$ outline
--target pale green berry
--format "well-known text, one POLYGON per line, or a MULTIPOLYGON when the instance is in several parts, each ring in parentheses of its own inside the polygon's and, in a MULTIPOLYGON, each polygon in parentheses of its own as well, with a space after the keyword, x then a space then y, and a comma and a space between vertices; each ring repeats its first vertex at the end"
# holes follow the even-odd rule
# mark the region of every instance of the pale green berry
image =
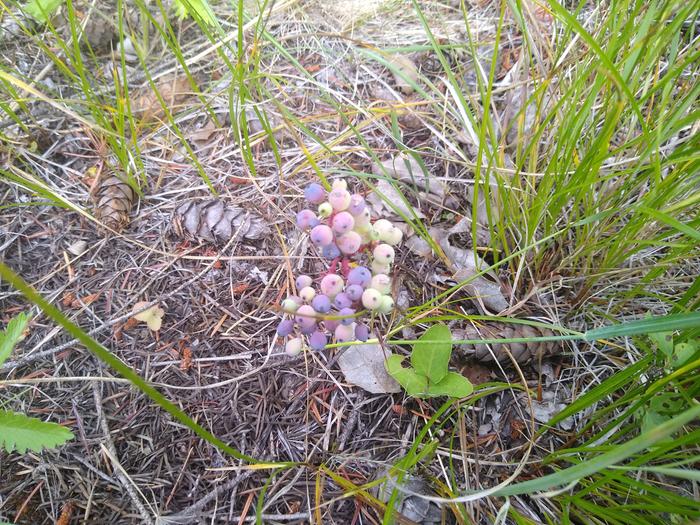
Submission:
POLYGON ((386 294, 390 293, 391 289, 391 279, 388 275, 384 274, 377 274, 371 279, 370 287, 377 290, 382 294, 386 294))
POLYGON ((374 259, 382 262, 385 264, 390 264, 394 262, 395 256, 395 252, 393 248, 389 245, 384 243, 378 245, 373 249, 373 253, 374 259))
POLYGON ((394 246, 398 245, 402 242, 403 232, 399 228, 393 227, 384 237, 382 240, 388 244, 394 246))
POLYGON ((378 311, 383 314, 388 314, 393 310, 394 306, 394 301, 391 296, 387 295, 383 295, 380 301, 380 305, 378 311))
POLYGON ((391 265, 382 263, 381 261, 373 260, 370 265, 371 270, 373 275, 382 274, 389 274, 391 271, 391 265))
POLYGON ((288 340, 285 346, 285 352, 291 356, 295 356, 302 352, 303 346, 303 340, 300 338, 293 338, 288 340))
POLYGON ((367 288, 362 295, 362 302, 363 306, 369 310, 375 310, 379 308, 381 304, 381 300, 382 296, 381 292, 373 288, 367 288))
POLYGON ((289 313, 295 313, 300 305, 297 302, 290 298, 286 298, 288 299, 283 300, 281 304, 281 307, 284 312, 289 313))
POLYGON ((310 286, 306 286, 300 290, 299 295, 303 301, 307 303, 311 303, 316 294, 316 292, 314 288, 310 286))
POLYGON ((347 189, 347 182, 343 179, 338 179, 332 182, 332 190, 339 190, 346 191, 347 189))
POLYGON ((373 225, 379 236, 381 238, 387 233, 391 231, 394 227, 392 223, 385 219, 379 219, 373 225))
POLYGON ((318 207, 318 212, 317 214, 319 218, 325 218, 329 217, 332 213, 333 209, 332 205, 328 202, 322 202, 318 207))

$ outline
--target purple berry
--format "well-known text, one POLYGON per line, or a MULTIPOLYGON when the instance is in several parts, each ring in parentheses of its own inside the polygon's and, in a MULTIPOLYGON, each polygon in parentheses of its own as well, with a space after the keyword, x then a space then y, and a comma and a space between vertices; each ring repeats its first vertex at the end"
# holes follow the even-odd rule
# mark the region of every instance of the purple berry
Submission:
POLYGON ((331 332, 334 332, 336 329, 340 324, 339 320, 333 319, 325 319, 323 322, 326 329, 331 332))
POLYGON ((347 255, 351 255, 356 253, 359 249, 362 244, 362 238, 358 233, 354 231, 350 231, 337 239, 337 245, 341 252, 347 255))
MULTIPOLYGON (((351 301, 355 302, 360 300, 364 290, 362 286, 358 284, 349 284, 345 290, 345 294, 349 297, 351 301)), ((349 278, 348 281, 349 283, 349 278)))
POLYGON ((310 237, 312 242, 317 246, 323 247, 328 245, 332 243, 333 239, 333 232, 329 226, 323 224, 319 224, 312 229, 310 233, 310 237))
POLYGON ((314 212, 308 209, 304 209, 297 213, 296 220, 297 225, 300 229, 305 230, 314 227, 320 223, 314 212))
POLYGON ((332 228, 336 234, 341 235, 345 234, 352 230, 354 226, 354 217, 349 213, 344 211, 334 215, 332 223, 332 228))
POLYGON ((313 282, 313 280, 310 276, 306 275, 301 275, 299 276, 298 276, 295 282, 297 290, 300 290, 307 287, 311 286, 313 282))
POLYGON ((372 275, 369 269, 363 266, 359 266, 350 270, 348 274, 347 280, 349 284, 355 285, 359 285, 363 288, 367 287, 371 281, 372 275))
POLYGON ((355 337, 359 340, 364 342, 368 340, 369 336, 369 328, 363 323, 358 323, 355 327, 355 337))
POLYGON ((355 319, 354 316, 355 310, 351 308, 341 308, 338 315, 342 317, 342 319, 339 319, 341 325, 345 325, 348 326, 354 323, 355 319))
POLYGON ((312 333, 309 337, 309 346, 314 350, 320 350, 324 349, 327 343, 327 336, 322 332, 317 330, 312 333))
POLYGON ((294 328, 294 321, 290 319, 285 319, 287 320, 282 320, 279 324, 277 328, 277 334, 281 337, 285 337, 289 335, 293 332, 294 328))
POLYGON ((347 293, 342 292, 337 294, 334 300, 334 306, 340 310, 345 308, 349 308, 352 304, 353 300, 349 297, 347 293))
POLYGON ((325 200, 326 196, 326 192, 322 186, 316 183, 311 183, 306 187, 304 191, 304 195, 307 200, 313 204, 318 204, 325 200))
POLYGON ((361 195, 357 194, 352 194, 350 204, 348 210, 353 216, 357 216, 361 214, 364 210, 366 206, 365 199, 361 195))
POLYGON ((331 302, 328 296, 320 294, 315 296, 312 301, 311 304, 315 311, 319 313, 325 314, 331 311, 331 302))
POLYGON ((340 256, 341 252, 335 243, 332 243, 323 247, 321 253, 323 257, 327 259, 332 260, 340 256))

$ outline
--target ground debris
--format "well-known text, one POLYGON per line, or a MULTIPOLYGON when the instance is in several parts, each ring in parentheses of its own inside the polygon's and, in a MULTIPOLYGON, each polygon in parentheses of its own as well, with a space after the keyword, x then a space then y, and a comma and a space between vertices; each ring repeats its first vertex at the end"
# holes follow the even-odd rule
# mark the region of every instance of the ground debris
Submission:
POLYGON ((387 372, 385 366, 386 354, 379 344, 373 343, 349 346, 338 358, 338 364, 347 382, 373 393, 394 393, 402 391, 400 385, 387 372))
MULTIPOLYGON (((507 365, 512 363, 511 358, 521 365, 533 360, 538 361, 542 358, 550 356, 556 352, 557 347, 553 341, 532 341, 527 343, 523 342, 484 344, 455 344, 456 352, 461 352, 466 357, 470 357, 482 362, 497 361, 502 364, 507 365)), ((477 326, 452 329, 453 339, 458 340, 493 339, 503 339, 545 337, 553 335, 550 330, 529 325, 507 323, 484 323, 477 326)))

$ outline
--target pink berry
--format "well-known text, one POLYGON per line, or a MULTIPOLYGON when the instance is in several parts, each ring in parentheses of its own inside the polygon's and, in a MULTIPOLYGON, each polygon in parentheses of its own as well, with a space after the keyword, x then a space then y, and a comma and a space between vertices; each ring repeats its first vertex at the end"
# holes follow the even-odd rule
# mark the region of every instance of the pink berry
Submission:
POLYGON ((333 239, 333 233, 330 227, 323 224, 315 226, 310 233, 311 242, 320 247, 326 246, 332 243, 333 239))
POLYGON ((296 220, 297 226, 301 229, 305 230, 313 227, 318 225, 319 221, 316 216, 314 212, 308 209, 304 209, 297 213, 296 220))
POLYGON ((295 316, 295 320, 299 327, 302 332, 303 333, 315 327, 316 325, 316 313, 312 306, 308 305, 303 305, 298 308, 295 316))
POLYGON ((390 293, 391 289, 391 279, 388 275, 384 274, 377 274, 372 278, 370 286, 384 295, 390 293))
POLYGON ((323 332, 319 331, 314 331, 309 337, 309 346, 314 350, 320 350, 324 349, 327 343, 327 336, 323 332))
POLYGON ((350 204, 351 199, 351 195, 347 190, 335 189, 329 194, 328 200, 331 205, 336 212, 346 210, 350 204))
POLYGON ((345 325, 341 324, 336 327, 334 334, 337 342, 348 342, 354 340, 354 325, 345 325))
POLYGON ((362 244, 362 239, 358 232, 350 231, 336 240, 338 247, 343 254, 350 255, 356 253, 359 249, 362 244))
POLYGON ((332 332, 336 331, 335 330, 340 324, 339 320, 333 319, 325 319, 323 322, 324 326, 328 331, 332 332))
POLYGON ((328 274, 321 279, 320 288, 322 293, 332 299, 342 291, 344 287, 343 279, 339 276, 334 274, 328 274))
POLYGON ((338 235, 342 235, 347 233, 353 229, 354 225, 354 217, 349 213, 344 211, 337 214, 333 219, 332 226, 333 224, 333 229, 338 235))

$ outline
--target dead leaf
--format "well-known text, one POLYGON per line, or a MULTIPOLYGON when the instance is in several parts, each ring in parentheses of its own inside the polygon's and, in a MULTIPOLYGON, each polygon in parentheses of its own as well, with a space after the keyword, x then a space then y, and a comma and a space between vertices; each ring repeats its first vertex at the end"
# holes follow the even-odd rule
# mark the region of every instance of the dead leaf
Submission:
POLYGON ((401 154, 384 161, 379 165, 375 163, 372 168, 372 172, 379 177, 386 177, 387 175, 397 180, 410 186, 415 186, 417 189, 426 191, 442 199, 446 196, 446 186, 440 181, 426 173, 416 159, 409 155, 401 154))
POLYGON ((182 349, 181 355, 180 370, 186 371, 190 369, 192 365, 192 351, 188 346, 182 349))
POLYGON ((79 298, 72 292, 68 292, 63 295, 61 301, 62 305, 69 308, 76 310, 89 305, 95 301, 99 296, 100 292, 95 293, 79 298))
MULTIPOLYGON (((158 82, 155 86, 169 112, 174 113, 178 111, 189 98, 193 96, 193 89, 188 78, 184 76, 177 77, 169 76, 158 82)), ((150 122, 160 120, 166 115, 158 97, 149 85, 132 93, 130 104, 133 115, 139 118, 144 122, 150 122)))
POLYGON ((395 71, 392 71, 396 86, 401 92, 408 95, 414 91, 414 85, 418 84, 420 76, 417 68, 413 60, 406 56, 397 54, 389 57, 387 61, 395 71))
POLYGON ((415 208, 405 201, 406 197, 404 196, 389 183, 385 180, 379 180, 375 185, 377 192, 372 192, 367 196, 366 200, 371 204, 373 209, 378 216, 392 216, 401 215, 411 219, 415 216, 419 218, 424 218, 425 216, 421 211, 415 208), (391 203, 392 207, 387 203, 391 203))
POLYGON ((211 142, 212 138, 219 130, 216 125, 212 120, 207 120, 207 122, 199 129, 195 131, 188 134, 188 136, 192 142, 201 148, 207 145, 211 142))
MULTIPOLYGON (((139 321, 145 322, 150 330, 157 331, 161 328, 162 320, 165 313, 165 310, 156 305, 154 305, 144 311, 134 315, 133 317, 139 321)), ((134 305, 133 312, 137 312, 146 306, 149 302, 143 301, 142 302, 138 302, 134 305)))
POLYGON ((466 291, 474 297, 473 302, 481 309, 489 313, 495 313, 505 310, 509 305, 501 290, 501 284, 494 272, 490 271, 482 275, 474 276, 490 265, 485 262, 471 249, 465 249, 454 246, 450 243, 448 232, 443 232, 438 240, 440 246, 451 264, 451 269, 454 273, 452 278, 459 282, 472 278, 465 286, 466 291))
POLYGON ((81 255, 87 250, 88 246, 87 242, 83 240, 78 240, 73 243, 67 247, 67 251, 73 255, 77 256, 81 255))
MULTIPOLYGON (((368 343, 360 345, 351 345, 339 356, 338 363, 347 383, 358 386, 371 393, 394 393, 402 391, 400 385, 389 375, 385 368, 385 353, 377 343, 368 343)), ((370 338, 375 337, 370 334, 370 338)))

